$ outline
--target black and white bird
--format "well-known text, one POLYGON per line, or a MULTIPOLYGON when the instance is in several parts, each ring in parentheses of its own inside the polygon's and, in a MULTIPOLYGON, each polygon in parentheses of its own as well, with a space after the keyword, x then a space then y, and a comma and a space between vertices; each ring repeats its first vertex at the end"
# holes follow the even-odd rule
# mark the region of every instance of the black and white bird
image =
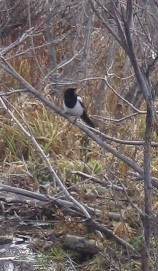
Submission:
POLYGON ((64 98, 63 105, 65 113, 70 114, 68 115, 79 117, 89 126, 93 128, 95 128, 94 124, 93 123, 88 116, 86 112, 85 106, 84 105, 82 101, 82 98, 75 93, 76 89, 74 88, 69 88, 65 90, 64 94, 64 98))

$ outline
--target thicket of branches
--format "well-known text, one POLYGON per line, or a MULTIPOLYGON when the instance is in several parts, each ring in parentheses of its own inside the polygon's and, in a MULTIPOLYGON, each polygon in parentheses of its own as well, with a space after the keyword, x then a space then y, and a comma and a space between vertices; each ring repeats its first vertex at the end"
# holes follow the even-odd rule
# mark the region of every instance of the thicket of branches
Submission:
MULTIPOLYGON (((6 163, 13 163, 18 159, 26 164, 30 159, 32 152, 35 156, 30 160, 41 157, 43 162, 49 170, 50 175, 65 196, 65 202, 59 197, 53 199, 58 204, 87 218, 91 226, 105 233, 101 227, 93 220, 94 211, 71 195, 62 178, 70 178, 69 169, 67 175, 61 171, 58 175, 61 154, 66 161, 84 160, 84 167, 78 172, 73 164, 73 174, 99 182, 106 177, 107 184, 118 188, 118 184, 123 190, 123 196, 127 197, 128 204, 134 211, 139 223, 139 231, 138 235, 142 237, 140 252, 141 270, 157 270, 157 249, 156 224, 157 218, 155 210, 158 184, 157 173, 157 143, 158 121, 156 109, 157 96, 158 22, 158 1, 144 1, 140 0, 114 1, 90 0, 80 1, 74 0, 42 1, 13 1, 9 0, 0 2, 1 7, 0 16, 1 26, 0 30, 1 46, 0 64, 1 70, 1 91, 0 100, 2 108, 1 125, 1 159, 5 168, 6 163), (85 97, 85 103, 98 129, 91 130, 79 121, 73 121, 62 111, 62 91, 69 86, 73 86, 79 89, 80 94, 85 97), (90 161, 102 166, 99 174, 90 168, 86 171, 86 166, 90 161), (128 193, 128 189, 134 189, 132 193, 140 193, 144 200, 138 201, 128 193), (17 137, 12 137, 15 147, 8 138, 13 129, 20 131, 17 137), (67 121, 78 127, 79 131, 71 126, 67 128, 67 121), (81 137, 83 131, 93 142, 81 137), (47 125, 41 129, 42 122, 47 121, 47 125), (132 186, 140 188, 136 191, 132 186)), ((129 250, 131 240, 123 240, 119 242, 129 250)), ((9 187, 2 185, 1 190, 11 191, 9 187)), ((25 194, 25 191, 18 190, 12 192, 25 194)), ((104 209, 96 206, 102 213, 104 209)), ((127 252, 129 263, 131 257, 127 252)), ((39 200, 43 200, 39 195, 39 200)), ((127 222, 123 220, 123 225, 127 222)))

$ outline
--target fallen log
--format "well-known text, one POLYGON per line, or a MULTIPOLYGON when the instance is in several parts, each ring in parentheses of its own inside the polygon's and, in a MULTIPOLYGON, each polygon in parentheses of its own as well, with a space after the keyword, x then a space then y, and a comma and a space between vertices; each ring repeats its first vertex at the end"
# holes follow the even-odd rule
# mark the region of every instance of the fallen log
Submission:
POLYGON ((92 255, 96 255, 100 250, 98 246, 97 247, 97 242, 95 240, 86 238, 87 237, 82 237, 74 235, 71 235, 67 234, 64 240, 63 246, 65 249, 69 249, 83 254, 92 255))

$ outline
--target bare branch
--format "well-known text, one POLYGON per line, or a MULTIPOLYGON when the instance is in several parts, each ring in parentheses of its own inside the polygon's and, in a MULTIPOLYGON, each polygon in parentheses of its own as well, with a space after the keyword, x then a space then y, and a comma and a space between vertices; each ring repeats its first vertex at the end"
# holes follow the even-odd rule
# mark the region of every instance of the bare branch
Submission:
MULTIPOLYGON (((82 130, 91 138, 95 141, 106 150, 114 155, 120 159, 135 171, 140 174, 141 178, 143 175, 143 169, 142 169, 132 160, 128 158, 119 152, 120 151, 115 150, 103 141, 102 138, 99 137, 94 134, 96 133, 91 132, 86 126, 80 123, 72 121, 70 117, 67 116, 67 115, 51 102, 44 97, 23 78, 21 77, 5 59, 1 57, 0 67, 10 74, 20 82, 26 89, 26 90, 32 94, 45 104, 45 105, 49 107, 58 114, 65 118, 70 122, 74 124, 82 130)), ((154 186, 158 187, 158 183, 154 180, 156 179, 152 179, 152 182, 154 186)), ((94 130, 95 132, 95 129, 91 129, 94 130)))
POLYGON ((2 98, 0 98, 0 101, 4 108, 10 116, 13 119, 23 132, 25 134, 26 134, 29 139, 33 144, 38 151, 42 158, 45 162, 53 178, 54 176, 55 180, 61 188, 63 193, 64 193, 66 197, 76 205, 83 213, 87 218, 90 218, 90 216, 88 212, 86 210, 82 205, 82 204, 77 201, 74 197, 72 197, 56 173, 44 152, 40 146, 37 142, 35 138, 28 127, 27 128, 27 129, 22 125, 8 108, 4 102, 2 98))

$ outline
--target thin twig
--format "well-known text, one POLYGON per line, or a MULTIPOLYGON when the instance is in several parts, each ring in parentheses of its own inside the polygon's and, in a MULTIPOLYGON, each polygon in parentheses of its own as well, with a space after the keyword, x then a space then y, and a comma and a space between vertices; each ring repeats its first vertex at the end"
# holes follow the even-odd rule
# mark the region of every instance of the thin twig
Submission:
POLYGON ((25 126, 28 128, 24 128, 24 124, 23 126, 19 121, 14 115, 8 108, 4 102, 2 98, 0 98, 0 101, 3 106, 3 107, 7 112, 10 116, 20 128, 23 132, 26 135, 36 148, 40 154, 42 158, 45 162, 51 174, 55 179, 58 184, 61 188, 63 192, 69 200, 73 202, 75 206, 77 206, 83 213, 87 218, 90 218, 90 216, 88 212, 86 210, 81 203, 80 203, 73 197, 70 194, 60 179, 56 173, 47 157, 44 152, 40 146, 37 142, 31 131, 25 122, 25 126))

